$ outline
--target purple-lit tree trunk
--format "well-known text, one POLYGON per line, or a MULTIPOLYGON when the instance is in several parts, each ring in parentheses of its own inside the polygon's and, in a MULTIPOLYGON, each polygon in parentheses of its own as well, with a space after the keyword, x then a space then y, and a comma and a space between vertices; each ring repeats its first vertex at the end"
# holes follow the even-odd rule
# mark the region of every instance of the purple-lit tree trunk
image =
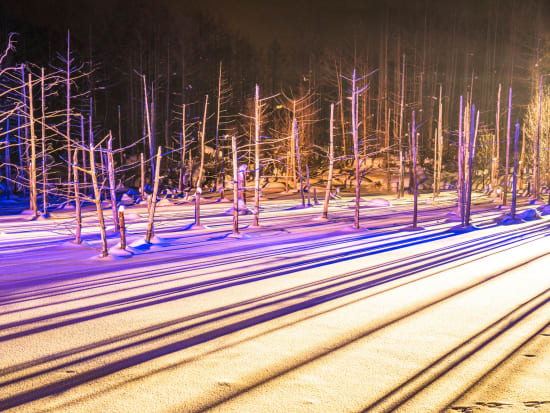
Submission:
POLYGON ((464 154, 463 119, 463 96, 460 96, 459 119, 459 126, 458 149, 458 168, 457 191, 457 214, 461 219, 463 224, 463 191, 464 183, 463 185, 464 177, 464 154))
POLYGON ((30 135, 31 138, 30 143, 30 150, 31 150, 29 166, 30 203, 30 207, 33 211, 34 218, 38 216, 37 193, 37 184, 36 161, 36 144, 35 121, 34 114, 33 95, 33 91, 31 73, 28 74, 29 108, 29 113, 30 135))
POLYGON ((413 204, 413 217, 412 228, 415 229, 417 228, 418 220, 418 196, 417 173, 417 137, 415 115, 415 110, 412 113, 412 119, 411 142, 412 146, 413 178, 413 197, 414 195, 413 204))
POLYGON ((465 211, 464 213, 463 226, 467 227, 470 225, 471 203, 472 188, 473 176, 473 172, 475 152, 475 142, 477 133, 477 129, 479 121, 479 111, 477 114, 477 121, 475 114, 475 106, 476 105, 472 104, 471 109, 471 115, 470 120, 471 124, 470 129, 469 148, 468 155, 468 179, 469 180, 465 181, 466 187, 464 191, 466 195, 465 211))
POLYGON ((145 200, 145 164, 144 155, 142 151, 140 154, 140 196, 142 201, 145 200))
POLYGON ((48 212, 48 188, 47 190, 48 182, 48 178, 46 160, 46 136, 45 129, 46 125, 45 104, 45 79, 44 68, 41 68, 41 158, 42 180, 42 195, 43 213, 45 216, 48 212))
POLYGON ((79 187, 78 164, 78 150, 75 148, 73 155, 73 166, 72 170, 73 174, 73 185, 75 200, 75 215, 76 219, 75 238, 75 243, 80 244, 81 240, 82 217, 81 212, 80 191, 79 187))
POLYGON ((116 233, 119 229, 118 215, 116 197, 116 184, 115 177, 114 162, 112 144, 112 134, 110 130, 109 132, 108 146, 107 153, 107 162, 109 185, 110 195, 111 201, 111 205, 113 220, 114 230, 116 233))
POLYGON ((254 220, 254 226, 259 226, 260 197, 260 126, 261 120, 260 118, 261 114, 260 110, 259 89, 259 85, 256 85, 255 90, 254 108, 255 114, 254 127, 254 137, 255 159, 255 197, 254 220))
POLYGON ((102 243, 102 248, 101 257, 106 257, 108 253, 107 241, 105 227, 103 212, 101 206, 101 194, 100 189, 98 184, 96 168, 95 161, 95 149, 93 145, 90 145, 90 163, 92 183, 94 194, 94 202, 96 206, 97 211, 101 237, 102 243))
POLYGON ((148 221, 145 240, 148 243, 150 243, 153 235, 154 227, 154 219, 158 197, 158 192, 160 177, 160 168, 162 153, 162 148, 163 147, 159 146, 157 151, 156 160, 154 182, 153 193, 151 202, 149 208, 148 221))
POLYGON ((231 140, 232 144, 233 178, 233 234, 239 234, 239 222, 238 224, 239 208, 238 202, 239 196, 239 189, 238 166, 237 145, 236 141, 236 137, 233 135, 231 140))

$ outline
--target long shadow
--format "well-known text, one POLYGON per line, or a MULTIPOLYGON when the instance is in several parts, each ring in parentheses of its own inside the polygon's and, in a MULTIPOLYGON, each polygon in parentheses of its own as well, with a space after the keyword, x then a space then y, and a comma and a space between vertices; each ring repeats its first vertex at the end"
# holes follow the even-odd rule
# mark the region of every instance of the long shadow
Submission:
MULTIPOLYGON (((118 313, 155 305, 217 290, 221 288, 228 288, 269 278, 284 276, 299 271, 317 268, 321 265, 329 265, 394 250, 396 246, 383 244, 378 248, 366 251, 349 251, 328 257, 320 257, 310 260, 306 263, 292 263, 283 265, 263 271, 254 271, 236 275, 153 292, 78 308, 4 324, 0 325, 0 329, 18 327, 43 321, 76 314, 115 306, 119 308, 81 317, 74 318, 17 332, 0 337, 0 342, 14 338, 49 330, 55 328, 118 313), (126 307, 120 308, 121 304, 126 307)), ((424 255, 436 257, 441 256, 441 260, 431 264, 436 266, 456 259, 507 245, 515 242, 516 238, 527 239, 540 235, 541 229, 518 234, 510 234, 504 237, 498 237, 490 242, 484 240, 467 243, 460 243, 453 248, 458 252, 454 255, 449 255, 449 247, 420 255, 420 257, 424 255), (471 250, 468 252, 463 248, 467 247, 471 250), (443 258, 446 254, 448 258, 443 258)), ((412 243, 399 244, 399 248, 433 240, 416 237, 412 243)), ((384 263, 387 269, 397 269, 402 266, 405 260, 399 258, 393 266, 384 263)), ((417 262, 424 262, 426 258, 417 258, 417 262)), ((432 268, 423 263, 423 269, 432 268)))
POLYGON ((470 357, 484 348, 490 343, 508 331, 538 309, 550 302, 548 295, 550 288, 524 302, 466 340, 453 348, 433 362, 367 406, 362 412, 367 412, 380 407, 387 411, 394 410, 435 382, 470 357), (449 363, 449 359, 458 354, 458 358, 449 363), (399 400, 389 401, 390 397, 397 397, 399 400), (468 346, 473 342, 475 346, 468 346), (474 343, 477 339, 480 343, 474 343))
MULTIPOLYGON (((378 285, 382 284, 391 280, 422 271, 426 267, 420 264, 418 267, 408 270, 376 280, 369 281, 337 291, 329 293, 262 314, 223 327, 179 342, 184 348, 210 340, 238 330, 244 328, 311 307, 378 285)), ((147 338, 130 344, 82 358, 76 361, 65 364, 61 366, 56 366, 54 370, 114 352, 137 346, 194 328, 207 324, 221 321, 221 320, 265 307, 274 305, 289 300, 294 300, 308 296, 316 292, 321 292, 327 287, 323 287, 316 290, 303 292, 293 296, 273 301, 269 303, 263 303, 251 308, 243 309, 235 311, 229 314, 221 315, 205 321, 201 321, 191 325, 182 327, 170 332, 159 335, 155 337, 147 338)), ((151 358, 160 356, 176 350, 173 343, 160 349, 152 350, 146 353, 146 360, 142 360, 141 362, 149 360, 151 355, 157 355, 151 358)), ((143 355, 130 357, 131 365, 139 364, 137 361, 143 358, 143 355)), ((102 369, 97 369, 83 375, 86 377, 91 374, 90 379, 97 378, 93 375, 102 369)), ((118 370, 119 362, 109 366, 115 370, 106 373, 106 375, 118 370)), ((500 273, 487 278, 475 285, 479 285, 501 274, 500 273)), ((75 380, 72 378, 56 383, 63 386, 69 381, 75 380)), ((27 378, 44 373, 44 371, 25 377, 27 378)), ((465 291, 474 287, 469 286, 460 291, 465 291)), ((24 378, 19 378, 13 382, 21 381, 24 378)), ((329 288, 333 288, 339 284, 335 284, 329 288)), ((11 384, 9 383, 2 383, 2 385, 11 384)), ((411 312, 406 316, 411 316, 411 312)), ((455 292, 449 296, 455 295, 455 292)), ((45 386, 49 389, 51 386, 45 386)), ((25 400, 24 396, 21 400, 25 400)))
MULTIPOLYGON (((16 407, 41 398, 64 391, 72 387, 92 381, 116 372, 189 347, 194 346, 255 325, 338 298, 348 293, 344 291, 337 291, 324 296, 312 298, 303 302, 291 305, 285 308, 281 308, 243 320, 173 343, 132 356, 112 363, 106 366, 98 367, 81 374, 52 383, 34 388, 0 400, 0 409, 6 409, 16 407)), ((211 405, 205 406, 200 410, 205 410, 213 408, 261 385, 341 349, 373 333, 412 316, 417 313, 467 291, 471 290, 508 272, 548 255, 545 253, 519 265, 490 276, 478 282, 455 291, 430 303, 421 306, 399 317, 356 335, 321 352, 308 357, 289 367, 285 367, 247 387, 223 397, 211 405)))

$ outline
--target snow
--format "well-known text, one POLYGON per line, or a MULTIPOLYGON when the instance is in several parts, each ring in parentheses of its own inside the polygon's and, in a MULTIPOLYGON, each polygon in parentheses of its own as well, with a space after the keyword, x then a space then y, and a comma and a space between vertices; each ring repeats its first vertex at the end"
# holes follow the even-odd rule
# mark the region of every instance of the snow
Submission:
POLYGON ((489 197, 475 193, 471 228, 459 231, 448 215, 456 211, 454 194, 444 192, 437 203, 425 203, 431 194, 419 197, 419 230, 411 232, 412 198, 366 197, 361 203, 361 229, 353 228, 353 204, 349 195, 330 202, 329 220, 319 220, 323 207, 298 208, 299 196, 268 195, 260 214, 260 227, 254 229, 252 215, 239 216, 240 234, 232 235, 232 216, 226 215, 227 205, 215 202, 218 194, 204 194, 200 229, 194 229, 194 203, 158 205, 154 239, 145 243, 147 205, 126 205, 127 249, 121 251, 119 233, 108 232, 109 257, 99 259, 100 239, 93 206, 84 207, 83 244, 74 244, 74 210, 52 211, 48 220, 27 221, 28 216, 14 213, 14 204, 0 204, 0 410, 89 412, 212 411, 232 412, 441 411, 550 411, 548 377, 550 373, 550 276, 549 218, 524 221, 535 213, 526 200, 520 200, 518 214, 523 221, 511 226, 494 223, 508 209, 495 209, 489 197))

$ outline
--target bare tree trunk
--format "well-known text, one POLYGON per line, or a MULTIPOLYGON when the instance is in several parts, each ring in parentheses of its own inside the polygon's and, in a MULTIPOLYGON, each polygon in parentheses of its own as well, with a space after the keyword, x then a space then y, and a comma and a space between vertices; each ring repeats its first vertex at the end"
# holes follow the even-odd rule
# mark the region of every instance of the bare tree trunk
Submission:
POLYGON ((75 227, 75 243, 80 244, 81 242, 81 238, 82 218, 81 214, 80 191, 79 187, 78 166, 78 150, 75 148, 73 156, 73 166, 72 170, 73 174, 73 181, 75 201, 76 229, 75 227))
MULTIPOLYGON (((354 227, 359 230, 359 215, 360 193, 360 176, 358 130, 357 107, 357 97, 358 93, 356 87, 356 72, 354 68, 352 80, 352 109, 351 107, 352 115, 352 132, 355 169, 355 204, 354 227)), ((386 133, 389 139, 389 131, 387 128, 386 133)))
POLYGON ((34 217, 38 217, 37 194, 37 185, 36 162, 36 144, 35 123, 34 114, 32 82, 31 73, 28 74, 29 106, 29 111, 30 133, 31 137, 30 150, 31 148, 29 177, 30 187, 30 206, 33 211, 34 217))
POLYGON ((434 148, 434 181, 433 196, 434 202, 440 194, 440 179, 442 159, 442 146, 443 142, 442 135, 443 131, 442 126, 442 113, 443 109, 442 104, 442 85, 440 85, 439 101, 438 110, 438 123, 437 132, 436 136, 434 140, 435 145, 434 148))
POLYGON ((124 250, 125 248, 126 250, 126 229, 125 222, 124 209, 124 205, 121 205, 118 209, 118 217, 120 225, 120 238, 121 240, 120 245, 120 249, 124 250))
POLYGON ((187 141, 186 143, 186 106, 184 103, 182 106, 182 131, 180 141, 180 163, 181 161, 179 175, 178 192, 182 192, 183 174, 185 162, 186 148, 187 141))
MULTIPOLYGON (((404 109, 405 81, 405 54, 403 54, 402 70, 401 77, 401 89, 400 104, 399 127, 399 146, 400 168, 400 179, 398 197, 400 198, 404 197, 404 167, 402 167, 404 162, 403 155, 403 131, 404 109)), ((389 147, 385 150, 389 151, 389 147)))
POLYGON ((238 195, 239 190, 238 167, 238 162, 236 137, 233 134, 232 139, 232 149, 233 171, 233 234, 239 234, 239 227, 238 218, 239 214, 238 195))
POLYGON ((417 228, 418 218, 418 196, 417 173, 417 136, 416 129, 415 110, 412 113, 412 127, 411 134, 413 170, 413 219, 412 228, 415 229, 417 228))
POLYGON ((458 168, 457 191, 457 214, 461 219, 463 225, 463 209, 464 169, 464 152, 463 145, 464 147, 463 126, 463 96, 460 96, 459 123, 459 133, 458 156, 458 168))
POLYGON ((540 78, 539 95, 539 111, 537 132, 537 136, 535 149, 534 176, 534 193, 535 199, 539 199, 540 189, 540 145, 541 135, 542 113, 542 87, 543 77, 541 74, 540 78))
POLYGON ((260 116, 259 85, 256 85, 255 92, 255 98, 254 102, 255 110, 255 130, 254 135, 255 157, 255 198, 254 221, 254 226, 259 226, 260 197, 260 121, 261 123, 260 116))
POLYGON ((302 205, 303 208, 305 208, 305 201, 303 183, 303 179, 301 165, 298 134, 298 129, 296 120, 294 117, 293 124, 294 136, 295 140, 296 156, 297 165, 300 185, 300 190, 302 205))
POLYGON ((499 84, 497 100, 496 120, 495 133, 495 139, 493 147, 494 149, 493 155, 492 172, 492 190, 495 192, 499 184, 499 174, 500 144, 500 112, 501 90, 501 84, 499 84))
POLYGON ((140 196, 142 201, 145 200, 145 164, 144 155, 142 151, 140 154, 140 183, 141 181, 140 188, 140 196))
POLYGON ((471 109, 471 125, 470 129, 469 150, 468 169, 469 171, 468 176, 467 189, 463 192, 467 192, 467 196, 464 217, 464 226, 470 226, 471 203, 472 187, 473 177, 473 173, 475 150, 475 143, 477 130, 477 126, 479 121, 479 111, 477 114, 477 122, 475 115, 475 106, 476 105, 472 104, 471 109))
POLYGON ((103 213, 101 206, 101 197, 100 190, 98 184, 96 169, 95 164, 95 150, 93 145, 90 145, 90 162, 92 183, 94 192, 94 201, 96 205, 96 210, 97 210, 100 229, 101 238, 102 242, 102 248, 101 257, 105 257, 108 255, 108 251, 106 235, 103 213))
POLYGON ((306 179, 307 197, 307 206, 310 207, 312 206, 311 201, 311 192, 309 170, 309 166, 307 162, 306 165, 306 179))
POLYGON ((6 120, 6 126, 5 149, 4 157, 5 165, 5 173, 6 183, 7 199, 9 199, 12 192, 11 172, 10 149, 10 121, 9 116, 6 120))
POLYGON ((337 77, 340 108, 340 119, 342 135, 342 144, 343 154, 344 158, 347 155, 346 142, 345 119, 344 121, 344 106, 343 87, 341 74, 342 70, 340 65, 340 69, 336 72, 337 77))
POLYGON ((41 152, 42 181, 43 207, 43 214, 47 216, 48 210, 48 188, 48 181, 46 159, 45 125, 46 121, 45 110, 45 81, 44 68, 41 68, 41 152))
POLYGON ((503 190, 503 201, 502 205, 505 206, 507 205, 508 181, 509 179, 509 163, 510 141, 511 114, 512 98, 512 89, 510 86, 509 93, 508 114, 507 119, 506 142, 506 153, 504 181, 503 190))
POLYGON ((328 219, 328 209, 331 190, 332 180, 333 176, 334 154, 334 134, 333 130, 334 122, 334 104, 332 103, 330 107, 330 124, 329 128, 330 130, 329 153, 329 167, 325 197, 323 211, 322 216, 324 219, 328 219))
POLYGON ((514 140, 514 162, 513 177, 513 181, 511 211, 511 215, 512 219, 515 219, 516 213, 517 188, 517 183, 518 161, 518 145, 519 129, 519 125, 520 124, 516 123, 515 135, 514 140))
POLYGON ((219 71, 218 86, 217 102, 216 119, 215 142, 215 182, 214 187, 217 188, 218 184, 219 174, 218 166, 219 161, 218 157, 219 147, 219 131, 220 117, 221 95, 222 71, 222 62, 220 61, 219 71))
POLYGON ((196 185, 197 188, 201 187, 204 172, 203 171, 204 167, 205 137, 205 132, 207 115, 208 99, 208 94, 205 98, 205 103, 201 130, 200 135, 200 139, 201 151, 200 160, 199 173, 196 185))
MULTIPOLYGON (((80 115, 80 123, 81 141, 82 148, 87 147, 85 140, 85 138, 84 115, 80 115)), ((82 151, 82 166, 85 171, 87 168, 86 151, 82 151)), ((87 173, 84 173, 83 180, 84 188, 88 187, 87 186, 87 173)))
POLYGON ((154 163, 154 146, 151 122, 150 115, 150 110, 148 100, 147 86, 146 82, 146 78, 143 74, 142 78, 143 80, 143 85, 145 105, 144 109, 146 117, 146 123, 148 139, 149 147, 149 153, 151 160, 151 166, 152 176, 155 176, 154 163))
MULTIPOLYGON (((121 149, 123 147, 122 142, 122 137, 121 120, 121 116, 120 105, 117 106, 118 124, 118 137, 119 149, 121 149)), ((124 164, 123 153, 121 150, 120 155, 120 164, 122 165, 124 164)))
POLYGON ((159 145, 156 157, 156 161, 153 192, 152 199, 150 204, 149 211, 148 221, 145 242, 150 243, 153 235, 154 227, 154 219, 157 202, 160 177, 160 168, 162 153, 162 147, 159 145))
MULTIPOLYGON (((66 132, 67 147, 68 175, 68 184, 71 180, 71 171, 70 160, 72 159, 71 152, 71 142, 70 138, 71 126, 71 101, 70 103, 71 95, 71 64, 72 60, 70 56, 70 31, 67 31, 67 44, 66 67, 66 132)), ((68 196, 70 196, 70 186, 68 186, 68 196)))
POLYGON ((116 184, 115 177, 114 164, 112 144, 112 134, 110 130, 109 133, 108 145, 107 154, 107 162, 109 183, 112 213, 113 217, 114 230, 116 233, 119 229, 118 214, 117 210, 116 193, 116 184))
POLYGON ((522 135, 522 145, 520 158, 519 163, 519 174, 520 172, 519 180, 518 184, 520 191, 523 190, 524 185, 524 181, 525 163, 524 164, 525 158, 525 126, 523 123, 521 131, 522 135))
POLYGON ((296 100, 293 100, 292 120, 291 133, 290 152, 290 156, 291 160, 290 165, 292 176, 293 186, 295 190, 297 187, 297 174, 296 155, 297 157, 296 150, 296 141, 298 132, 295 126, 296 122, 296 100))

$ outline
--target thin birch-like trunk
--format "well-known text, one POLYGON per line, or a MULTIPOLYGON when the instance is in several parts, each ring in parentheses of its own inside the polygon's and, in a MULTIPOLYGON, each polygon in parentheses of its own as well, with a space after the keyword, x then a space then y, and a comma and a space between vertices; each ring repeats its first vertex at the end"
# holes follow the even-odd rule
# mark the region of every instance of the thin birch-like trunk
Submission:
POLYGON ((73 154, 73 166, 72 170, 73 174, 73 185, 75 201, 75 214, 76 218, 75 239, 75 243, 80 244, 81 240, 82 217, 81 212, 80 191, 79 187, 78 166, 78 151, 76 147, 73 154))
POLYGON ((231 140, 232 144, 232 150, 233 172, 233 234, 239 234, 239 222, 238 224, 239 208, 238 202, 239 194, 238 196, 239 190, 238 167, 237 161, 238 162, 236 137, 233 135, 231 140))
POLYGON ((463 210, 462 203, 464 171, 464 152, 463 148, 464 144, 463 131, 463 96, 460 96, 459 121, 459 127, 458 160, 458 168, 457 191, 457 214, 463 222, 463 210))
POLYGON ((116 184, 115 177, 114 164, 112 144, 112 134, 110 130, 109 133, 108 145, 107 154, 107 160, 108 174, 110 193, 112 214, 113 216, 114 231, 117 232, 119 229, 118 215, 116 197, 116 184))
POLYGON ((519 129, 519 125, 520 124, 516 123, 515 135, 514 140, 514 158, 513 181, 512 193, 511 210, 511 215, 512 219, 515 219, 516 213, 517 191, 518 154, 518 145, 519 129))
POLYGON ((93 145, 90 145, 90 163, 92 183, 93 188, 94 192, 94 200, 96 207, 100 229, 101 238, 102 242, 102 248, 101 257, 105 257, 108 255, 108 251, 106 233, 103 212, 101 206, 101 196, 100 189, 98 185, 97 175, 95 163, 95 150, 93 145))
POLYGON ((324 219, 328 219, 328 209, 333 175, 334 155, 334 131, 333 133, 334 125, 334 104, 332 103, 330 107, 330 124, 329 128, 330 130, 329 153, 329 167, 325 197, 322 216, 324 219))
POLYGON ((417 173, 417 140, 416 129, 415 110, 412 113, 412 120, 411 141, 412 145, 413 177, 413 219, 412 228, 415 229, 417 228, 418 218, 418 196, 417 173))
MULTIPOLYGON (((401 89, 400 104, 399 127, 399 147, 400 165, 404 162, 403 157, 403 131, 404 109, 405 81, 405 54, 403 54, 402 70, 401 77, 401 89)), ((404 197, 404 174, 402 177, 400 174, 400 186, 398 196, 400 198, 404 197)), ((389 148, 385 149, 389 151, 389 148)))
POLYGON ((502 205, 505 206, 507 205, 508 185, 509 175, 510 141, 511 114, 512 98, 512 89, 510 86, 509 90, 509 94, 508 113, 507 118, 506 141, 506 146, 505 169, 503 190, 503 200, 502 205))
POLYGON ((145 200, 145 164, 144 155, 142 151, 140 154, 140 196, 142 201, 145 200))
POLYGON ((254 226, 259 226, 260 197, 260 121, 260 112, 259 89, 259 85, 256 85, 255 92, 255 98, 254 102, 255 110, 255 129, 254 136, 255 158, 255 197, 254 220, 254 226))
POLYGON ((148 243, 150 243, 153 236, 154 228, 154 219, 155 213, 158 197, 158 193, 160 177, 160 168, 162 153, 162 147, 159 145, 156 157, 156 161, 154 181, 153 193, 151 202, 149 208, 148 222, 147 227, 145 241, 148 243))
POLYGON ((48 212, 47 204, 48 206, 48 189, 47 191, 48 181, 46 160, 45 121, 46 123, 45 108, 45 77, 44 68, 41 68, 41 161, 42 175, 43 213, 45 216, 48 212))
POLYGON ((299 146, 298 131, 296 119, 294 117, 293 126, 295 143, 296 153, 296 158, 299 180, 300 186, 300 190, 302 205, 303 208, 305 208, 305 201, 303 183, 303 179, 301 166, 300 151, 299 146))
POLYGON ((200 160, 199 173, 196 185, 197 188, 201 187, 201 183, 203 178, 204 161, 205 143, 205 133, 207 113, 208 101, 208 95, 206 95, 205 100, 204 111, 203 115, 202 126, 200 134, 200 143, 201 147, 200 156, 200 160))
POLYGON ((29 177, 30 187, 30 206, 33 211, 34 217, 38 217, 37 192, 37 185, 36 162, 36 140, 35 125, 34 112, 32 82, 31 73, 28 74, 29 107, 29 111, 30 133, 31 137, 30 148, 31 149, 29 177))
MULTIPOLYGON (((352 80, 352 109, 351 107, 352 115, 352 132, 354 156, 355 168, 355 202, 354 225, 355 229, 359 229, 359 214, 360 192, 360 176, 359 153, 358 130, 357 107, 356 72, 354 68, 352 80)), ((386 133, 389 139, 389 130, 386 130, 386 133)))

